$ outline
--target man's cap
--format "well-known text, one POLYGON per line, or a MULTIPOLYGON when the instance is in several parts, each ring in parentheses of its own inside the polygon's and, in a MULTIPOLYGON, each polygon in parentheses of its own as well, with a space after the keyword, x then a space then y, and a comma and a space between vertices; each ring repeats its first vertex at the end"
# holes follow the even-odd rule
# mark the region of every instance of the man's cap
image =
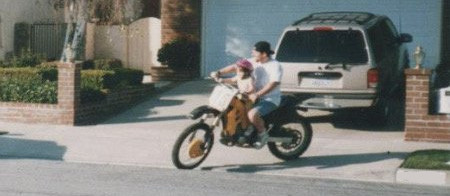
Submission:
POLYGON ((257 42, 254 46, 255 50, 259 52, 264 52, 268 54, 269 55, 275 54, 274 53, 273 49, 272 51, 271 48, 270 43, 269 43, 265 41, 261 41, 257 42))

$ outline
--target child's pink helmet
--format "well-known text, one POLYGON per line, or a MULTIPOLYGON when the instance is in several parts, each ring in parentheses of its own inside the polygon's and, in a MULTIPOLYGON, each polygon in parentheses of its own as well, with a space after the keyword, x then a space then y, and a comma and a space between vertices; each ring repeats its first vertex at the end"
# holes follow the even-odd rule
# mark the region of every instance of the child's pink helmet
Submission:
POLYGON ((242 59, 238 61, 237 60, 236 64, 238 67, 249 70, 250 71, 254 70, 253 69, 253 67, 252 63, 245 59, 242 59))

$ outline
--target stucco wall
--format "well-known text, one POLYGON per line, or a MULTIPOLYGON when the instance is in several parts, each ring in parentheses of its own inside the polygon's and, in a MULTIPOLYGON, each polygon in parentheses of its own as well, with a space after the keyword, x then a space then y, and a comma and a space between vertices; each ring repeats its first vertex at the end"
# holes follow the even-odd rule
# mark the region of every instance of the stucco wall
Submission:
POLYGON ((119 26, 115 25, 115 26, 100 25, 95 27, 95 33, 94 42, 95 52, 94 54, 95 58, 116 58, 122 60, 123 64, 127 64, 127 58, 126 54, 127 48, 127 26, 119 26))
POLYGON ((160 64, 157 60, 157 53, 161 46, 161 23, 160 19, 154 18, 143 18, 132 23, 128 26, 119 26, 115 25, 111 26, 103 25, 95 26, 89 25, 87 29, 87 49, 86 53, 89 58, 116 58, 121 60, 126 67, 143 70, 146 73, 150 73, 151 66, 160 66, 160 64))
POLYGON ((14 24, 19 22, 36 23, 34 22, 45 23, 52 23, 57 21, 60 22, 62 21, 63 11, 58 12, 53 9, 48 0, 0 0, 0 39, 2 39, 0 42, 0 59, 3 59, 5 54, 8 52, 13 51, 14 33, 14 24))
POLYGON ((144 18, 146 19, 141 19, 134 22, 129 26, 129 34, 128 38, 129 42, 128 49, 128 61, 129 67, 142 70, 146 73, 150 73, 151 67, 154 66, 160 66, 160 64, 157 60, 157 53, 161 46, 161 21, 156 18, 144 18))
POLYGON ((401 32, 410 33, 414 38, 413 42, 407 45, 411 54, 416 45, 422 45, 427 54, 424 64, 428 67, 433 67, 439 63, 441 31, 441 11, 442 0, 338 0, 334 1, 324 0, 285 0, 281 1, 265 0, 229 0, 225 1, 203 0, 202 47, 202 74, 205 75, 211 71, 233 62, 240 56, 249 57, 251 49, 254 43, 260 40, 268 40, 274 47, 284 28, 299 19, 308 15, 313 12, 334 11, 362 11, 382 15, 387 15, 401 32))

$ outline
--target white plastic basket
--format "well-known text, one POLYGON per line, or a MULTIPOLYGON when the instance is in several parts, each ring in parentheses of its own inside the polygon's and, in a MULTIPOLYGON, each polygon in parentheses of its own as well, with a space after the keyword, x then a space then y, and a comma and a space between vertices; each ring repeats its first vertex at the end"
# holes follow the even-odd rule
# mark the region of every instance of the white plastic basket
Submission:
POLYGON ((214 108, 220 111, 224 111, 229 105, 233 98, 238 92, 238 90, 234 88, 225 86, 226 85, 217 85, 212 92, 210 97, 209 98, 209 106, 214 108))

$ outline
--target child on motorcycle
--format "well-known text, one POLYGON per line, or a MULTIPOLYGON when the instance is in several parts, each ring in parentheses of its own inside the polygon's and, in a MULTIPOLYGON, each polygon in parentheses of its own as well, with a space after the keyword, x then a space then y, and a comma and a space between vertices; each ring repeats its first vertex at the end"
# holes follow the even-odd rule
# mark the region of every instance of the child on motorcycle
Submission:
MULTIPOLYGON (((234 135, 237 126, 240 125, 241 129, 247 129, 251 124, 247 116, 247 112, 252 108, 253 102, 246 96, 255 92, 254 79, 252 75, 253 65, 249 61, 245 59, 241 59, 235 63, 236 67, 236 76, 232 78, 219 78, 219 76, 212 76, 219 82, 233 84, 237 85, 240 92, 244 97, 237 99, 233 100, 232 105, 234 106, 232 111, 229 112, 227 118, 229 119, 225 131, 230 135, 234 135)), ((249 130, 250 132, 253 130, 249 130)))
POLYGON ((237 84, 240 93, 247 94, 253 93, 255 92, 254 79, 252 75, 253 67, 253 65, 249 61, 245 59, 242 59, 236 62, 237 70, 237 74, 235 77, 226 79, 220 78, 216 79, 220 82, 228 83, 237 84))

